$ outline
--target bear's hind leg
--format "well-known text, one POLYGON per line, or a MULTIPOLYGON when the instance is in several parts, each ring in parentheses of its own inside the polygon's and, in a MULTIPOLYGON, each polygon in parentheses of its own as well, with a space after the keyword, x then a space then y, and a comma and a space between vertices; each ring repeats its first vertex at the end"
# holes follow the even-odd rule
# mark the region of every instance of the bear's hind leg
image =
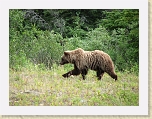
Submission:
POLYGON ((117 80, 117 76, 113 71, 109 73, 107 72, 114 80, 115 78, 115 82, 117 80))
POLYGON ((115 82, 117 80, 117 76, 118 75, 114 74, 111 76, 114 80, 115 78, 115 82))
POLYGON ((83 69, 81 72, 81 74, 83 78, 83 80, 85 80, 85 76, 88 72, 88 70, 87 69, 83 69))
POLYGON ((98 80, 101 80, 104 73, 104 71, 100 69, 100 70, 97 71, 97 74, 98 80))

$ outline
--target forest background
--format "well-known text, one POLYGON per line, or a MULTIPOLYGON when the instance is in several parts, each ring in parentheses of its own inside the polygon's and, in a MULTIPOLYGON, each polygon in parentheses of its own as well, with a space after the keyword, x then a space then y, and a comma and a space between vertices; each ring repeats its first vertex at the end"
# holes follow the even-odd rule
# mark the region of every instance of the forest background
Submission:
POLYGON ((37 65, 39 64, 40 67, 51 69, 52 65, 55 63, 58 65, 62 55, 64 51, 68 50, 72 50, 78 48, 82 48, 85 50, 102 50, 110 55, 115 65, 116 70, 123 71, 127 70, 137 72, 139 71, 139 10, 135 9, 120 10, 116 10, 94 9, 72 9, 53 9, 47 10, 49 9, 41 10, 43 9, 35 10, 19 10, 10 10, 9 14, 9 65, 11 69, 19 70, 23 67, 27 67, 32 64, 37 65))

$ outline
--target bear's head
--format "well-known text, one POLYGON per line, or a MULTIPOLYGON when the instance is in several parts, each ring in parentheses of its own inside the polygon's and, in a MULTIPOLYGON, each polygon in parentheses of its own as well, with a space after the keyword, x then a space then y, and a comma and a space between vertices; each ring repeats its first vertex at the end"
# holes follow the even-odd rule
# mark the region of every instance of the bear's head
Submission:
POLYGON ((70 51, 65 51, 63 57, 62 55, 60 64, 63 65, 71 62, 70 59, 70 51))
POLYGON ((80 48, 77 48, 79 49, 69 51, 65 51, 62 57, 61 56, 61 60, 60 64, 63 65, 69 63, 75 64, 76 62, 80 61, 81 57, 83 56, 84 50, 80 48))

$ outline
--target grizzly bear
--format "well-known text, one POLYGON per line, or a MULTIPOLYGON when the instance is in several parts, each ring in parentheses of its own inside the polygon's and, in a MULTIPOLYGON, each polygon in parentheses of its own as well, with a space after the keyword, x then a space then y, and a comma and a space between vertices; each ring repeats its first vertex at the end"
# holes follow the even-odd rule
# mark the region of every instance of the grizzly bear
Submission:
POLYGON ((108 54, 104 52, 99 50, 91 51, 84 51, 83 49, 79 48, 71 51, 65 51, 61 59, 61 60, 60 64, 63 65, 69 63, 74 64, 74 69, 62 75, 62 76, 66 78, 66 77, 70 77, 72 75, 77 75, 81 74, 83 78, 84 79, 85 79, 85 75, 87 74, 89 69, 96 71, 97 76, 100 81, 104 73, 105 72, 110 75, 113 79, 117 80, 117 75, 115 74, 113 61, 112 60, 108 54))

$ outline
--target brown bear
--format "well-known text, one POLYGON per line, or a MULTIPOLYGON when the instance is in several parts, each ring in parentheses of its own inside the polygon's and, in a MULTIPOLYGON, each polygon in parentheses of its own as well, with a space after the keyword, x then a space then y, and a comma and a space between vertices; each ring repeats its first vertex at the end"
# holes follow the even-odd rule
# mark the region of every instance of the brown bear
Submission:
POLYGON ((105 72, 109 74, 113 79, 117 80, 117 76, 114 70, 114 65, 112 61, 112 60, 108 54, 104 52, 99 50, 91 51, 84 51, 83 49, 79 48, 71 51, 65 51, 63 56, 62 56, 60 64, 63 65, 69 63, 75 64, 74 65, 74 69, 62 75, 64 77, 70 77, 72 75, 77 75, 81 74, 84 80, 86 75, 89 69, 96 71, 97 76, 99 80, 101 79, 104 73, 105 72))

